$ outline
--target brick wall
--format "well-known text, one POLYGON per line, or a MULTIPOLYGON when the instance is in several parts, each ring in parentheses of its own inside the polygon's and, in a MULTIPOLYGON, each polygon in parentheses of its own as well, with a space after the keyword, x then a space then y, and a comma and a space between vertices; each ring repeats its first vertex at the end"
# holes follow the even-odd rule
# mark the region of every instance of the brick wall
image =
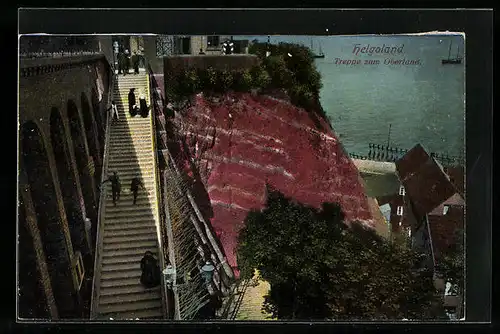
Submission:
MULTIPOLYGON (((91 107, 95 103, 100 113, 104 114, 109 92, 110 69, 105 56, 85 56, 69 58, 26 60, 22 60, 20 64, 19 93, 19 102, 18 111, 20 128, 25 122, 32 121, 37 124, 46 150, 53 182, 56 187, 56 196, 55 200, 61 211, 59 219, 70 254, 72 260, 71 239, 67 219, 60 189, 57 170, 55 166, 54 153, 52 149, 50 133, 50 118, 53 108, 57 108, 63 120, 67 142, 70 143, 74 140, 69 136, 69 129, 67 113, 68 101, 73 101, 78 107, 82 136, 86 139, 82 111, 82 92, 91 107), (39 70, 41 66, 45 66, 43 70, 39 70)), ((53 303, 53 298, 47 274, 47 267, 41 249, 40 231, 36 221, 36 214, 32 211, 27 217, 28 222, 32 222, 31 231, 34 241, 34 248, 37 254, 37 266, 42 274, 42 282, 49 304, 53 303)), ((75 185, 78 196, 74 199, 85 213, 82 193, 78 179, 78 174, 76 171, 75 185)), ((70 158, 73 171, 77 170, 74 153, 70 151, 70 158)), ((85 154, 89 157, 89 144, 85 139, 85 154)), ((53 318, 58 316, 53 304, 50 312, 53 318)), ((21 179, 19 186, 26 190, 26 180, 21 179)), ((24 171, 21 159, 20 172, 24 171)), ((97 122, 92 112, 92 121, 97 122)))

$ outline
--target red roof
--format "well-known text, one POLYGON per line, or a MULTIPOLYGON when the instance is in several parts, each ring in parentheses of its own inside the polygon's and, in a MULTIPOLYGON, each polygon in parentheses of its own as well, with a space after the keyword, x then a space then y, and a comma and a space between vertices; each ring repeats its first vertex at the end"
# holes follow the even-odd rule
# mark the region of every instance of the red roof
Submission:
POLYGON ((457 190, 462 196, 463 198, 464 194, 464 191, 465 171, 463 166, 454 166, 450 167, 446 167, 445 169, 446 174, 447 173, 450 178, 450 180, 457 190))
POLYGON ((396 160, 396 169, 398 173, 400 180, 403 181, 409 177, 411 177, 414 173, 418 171, 421 166, 427 162, 430 158, 429 154, 426 151, 419 143, 411 149, 400 159, 396 160))
POLYGON ((430 157, 420 144, 418 144, 413 148, 401 159, 396 162, 396 168, 403 185, 406 191, 406 195, 411 201, 413 205, 414 213, 417 217, 422 217, 431 211, 457 192, 456 189, 441 166, 435 159, 430 157))
MULTIPOLYGON (((238 233, 249 210, 262 208, 265 203, 265 184, 267 183, 287 196, 305 204, 318 207, 324 202, 339 202, 346 216, 346 221, 361 220, 369 223, 373 220, 363 187, 359 179, 359 173, 349 157, 345 155, 337 139, 331 130, 318 130, 308 112, 289 103, 269 97, 246 94, 226 94, 219 103, 210 102, 198 94, 192 105, 175 120, 184 133, 192 155, 199 157, 198 168, 213 208, 212 226, 219 236, 229 263, 233 267, 237 267, 235 254, 238 233)), ((327 123, 321 120, 323 129, 329 129, 327 123)))
POLYGON ((451 246, 456 242, 456 230, 463 230, 464 226, 464 212, 463 207, 450 207, 446 215, 428 215, 428 220, 435 260, 439 260, 440 256, 451 246))

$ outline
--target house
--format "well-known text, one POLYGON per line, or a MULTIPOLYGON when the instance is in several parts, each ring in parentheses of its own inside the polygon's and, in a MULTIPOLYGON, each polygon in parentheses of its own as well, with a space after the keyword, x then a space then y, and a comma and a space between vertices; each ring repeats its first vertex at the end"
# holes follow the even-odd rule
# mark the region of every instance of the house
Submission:
POLYGON ((174 38, 175 50, 175 54, 201 55, 222 55, 222 46, 225 41, 230 41, 234 44, 233 53, 236 54, 248 54, 249 40, 241 40, 235 39, 231 36, 213 35, 208 36, 177 36, 174 38))
POLYGON ((420 266, 434 270, 437 284, 443 291, 445 306, 450 309, 454 308, 460 313, 461 296, 445 295, 445 288, 446 278, 441 278, 437 266, 444 253, 455 241, 456 232, 464 229, 464 171, 462 167, 453 167, 445 168, 424 149, 421 145, 417 144, 400 159, 396 163, 396 172, 401 183, 400 197, 393 196, 387 203, 396 208, 396 217, 391 216, 391 224, 394 220, 404 228, 409 230, 412 248, 425 255, 420 266))

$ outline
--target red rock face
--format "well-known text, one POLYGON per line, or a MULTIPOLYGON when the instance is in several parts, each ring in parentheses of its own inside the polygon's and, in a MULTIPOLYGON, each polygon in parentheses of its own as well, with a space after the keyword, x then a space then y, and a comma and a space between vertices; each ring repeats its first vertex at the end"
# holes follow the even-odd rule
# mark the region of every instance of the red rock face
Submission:
MULTIPOLYGON (((265 201, 265 182, 299 202, 318 207, 324 202, 339 202, 344 211, 347 221, 360 220, 371 226, 373 222, 363 187, 359 180, 359 173, 349 157, 345 155, 336 137, 331 130, 318 131, 308 113, 286 102, 269 97, 246 94, 228 94, 217 103, 209 101, 199 94, 192 105, 177 115, 174 120, 186 143, 208 195, 211 207, 211 224, 220 240, 230 264, 233 268, 237 265, 235 255, 238 233, 249 210, 263 208, 265 201)), ((324 129, 330 128, 321 120, 324 129)), ((185 168, 189 169, 185 154, 185 168)))

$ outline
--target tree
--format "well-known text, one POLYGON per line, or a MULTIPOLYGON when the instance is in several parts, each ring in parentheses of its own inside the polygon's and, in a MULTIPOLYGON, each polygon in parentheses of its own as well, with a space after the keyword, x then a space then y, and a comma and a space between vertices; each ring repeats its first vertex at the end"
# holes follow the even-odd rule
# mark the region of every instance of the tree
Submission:
POLYGON ((264 64, 270 76, 273 87, 280 88, 288 88, 293 86, 294 82, 294 76, 292 72, 288 68, 283 55, 272 55, 264 59, 264 64))
POLYGON ((263 279, 270 283, 271 289, 262 307, 279 319, 329 319, 342 320, 361 319, 365 320, 380 319, 415 319, 434 318, 436 299, 431 273, 414 270, 414 265, 417 255, 409 250, 398 248, 357 222, 348 227, 344 222, 344 214, 338 204, 326 203, 319 210, 293 201, 274 189, 268 188, 267 206, 261 211, 250 211, 239 236, 238 265, 243 278, 250 277, 254 269, 258 269, 263 279))

